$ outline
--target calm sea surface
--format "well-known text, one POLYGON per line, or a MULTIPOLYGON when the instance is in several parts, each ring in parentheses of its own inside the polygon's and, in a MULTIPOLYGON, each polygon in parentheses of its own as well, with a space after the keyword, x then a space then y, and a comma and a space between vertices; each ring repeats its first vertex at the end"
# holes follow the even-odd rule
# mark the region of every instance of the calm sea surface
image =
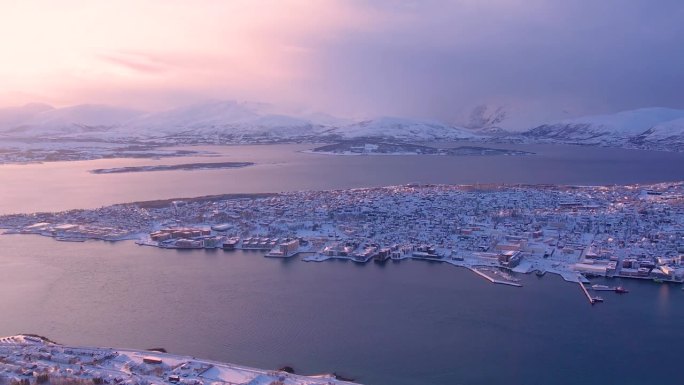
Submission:
POLYGON ((60 242, 36 236, 0 236, 0 336, 30 331, 69 344, 149 348, 161 346, 172 352, 266 368, 291 365, 304 374, 336 371, 370 384, 671 384, 681 361, 681 344, 684 340, 684 293, 678 286, 645 282, 609 282, 624 285, 632 291, 625 295, 604 293, 605 303, 591 307, 578 287, 549 274, 543 277, 523 276, 523 288, 494 285, 464 269, 420 260, 358 265, 351 262, 307 263, 297 259, 284 261, 265 258, 257 252, 184 252, 139 246, 131 242, 109 243, 95 241, 77 244, 60 242))
MULTIPOLYGON (((634 384, 677 383, 684 339, 684 293, 679 286, 631 281, 596 282, 626 286, 631 292, 623 296, 605 292, 606 303, 590 306, 578 287, 553 276, 521 276, 524 288, 493 285, 469 271, 436 263, 408 261, 360 265, 349 262, 306 263, 299 260, 272 260, 254 252, 193 251, 185 252, 138 246, 131 242, 101 242, 69 243, 36 236, 0 235, 0 336, 26 332, 42 334, 63 343, 142 348, 163 347, 172 352, 266 368, 291 365, 303 374, 336 371, 368 384, 634 384)), ((428 157, 416 156, 340 157, 297 153, 307 145, 212 147, 225 155, 200 161, 255 161, 259 165, 245 169, 102 175, 88 174, 89 169, 149 164, 187 163, 189 159, 141 160, 122 159, 0 167, 0 212, 17 212, 99 206, 115 202, 224 193, 340 188, 418 182, 459 183, 485 182, 598 184, 655 182, 684 179, 684 154, 679 154, 562 146, 518 146, 540 153, 530 157, 428 157)))
POLYGON ((42 164, 0 166, 0 214, 7 213, 61 210, 75 208, 93 208, 115 203, 227 193, 277 192, 310 189, 316 190, 390 185, 415 182, 436 183, 540 183, 589 184, 641 183, 684 180, 684 153, 675 153, 572 146, 544 145, 490 146, 528 150, 538 154, 533 156, 336 156, 298 152, 312 147, 312 145, 292 145, 232 146, 199 147, 220 154, 215 157, 176 158, 159 160, 143 159, 111 159, 71 162, 54 162, 42 164), (91 169, 146 165, 189 163, 196 162, 243 161, 256 162, 255 166, 238 169, 151 172, 145 173, 95 174, 87 172, 91 169))

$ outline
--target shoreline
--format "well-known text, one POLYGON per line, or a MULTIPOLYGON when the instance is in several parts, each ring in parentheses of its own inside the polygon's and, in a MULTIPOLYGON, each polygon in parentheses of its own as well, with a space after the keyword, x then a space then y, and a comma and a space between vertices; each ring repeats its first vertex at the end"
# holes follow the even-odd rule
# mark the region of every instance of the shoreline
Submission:
POLYGON ((684 201, 684 184, 679 182, 647 185, 582 186, 576 185, 510 185, 504 184, 464 185, 413 184, 372 188, 312 191, 272 194, 231 194, 193 198, 182 200, 174 199, 121 204, 98 209, 0 217, 0 226, 8 229, 5 233, 36 234, 60 241, 77 242, 93 239, 109 241, 134 240, 141 245, 180 250, 215 249, 259 250, 274 258, 290 258, 301 253, 308 253, 300 260, 320 262, 330 259, 350 260, 359 264, 408 258, 439 262, 467 268, 496 284, 520 286, 502 271, 542 275, 547 272, 559 275, 567 282, 583 283, 590 276, 630 278, 684 284, 684 260, 679 239, 684 232, 684 212, 679 202, 684 201))
POLYGON ((166 165, 133 166, 114 168, 93 169, 88 172, 95 174, 107 174, 130 173, 155 172, 164 171, 190 171, 213 170, 239 168, 243 168, 255 165, 254 162, 207 162, 203 163, 190 163, 166 165))
POLYGON ((279 381, 284 385, 360 385, 342 378, 335 374, 311 375, 301 375, 279 370, 269 370, 182 355, 172 354, 155 350, 140 350, 136 349, 63 345, 56 343, 45 337, 32 334, 20 334, 12 336, 0 338, 0 352, 7 355, 2 365, 16 367, 14 372, 0 373, 0 379, 15 380, 43 375, 48 379, 75 378, 91 380, 96 383, 122 382, 116 378, 128 379, 134 381, 145 380, 151 382, 171 385, 183 384, 210 385, 216 382, 231 383, 275 383, 279 381))

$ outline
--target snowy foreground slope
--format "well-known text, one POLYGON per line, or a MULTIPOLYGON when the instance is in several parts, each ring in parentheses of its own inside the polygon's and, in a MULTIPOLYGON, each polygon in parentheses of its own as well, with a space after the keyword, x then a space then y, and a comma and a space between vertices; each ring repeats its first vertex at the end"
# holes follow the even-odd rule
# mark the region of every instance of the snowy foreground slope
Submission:
POLYGON ((676 149, 684 149, 684 110, 661 108, 645 108, 604 115, 592 116, 566 120, 561 122, 542 125, 523 133, 527 139, 568 143, 593 144, 634 147, 639 145, 649 148, 676 149))
POLYGON ((259 369, 157 352, 125 349, 78 347, 59 345, 37 336, 27 335, 20 335, 10 337, 0 338, 0 357, 2 361, 1 367, 8 370, 0 371, 0 383, 23 383, 22 380, 27 380, 31 383, 57 383, 68 384, 70 379, 75 384, 91 383, 96 384, 146 385, 154 384, 177 385, 203 385, 218 384, 251 385, 351 385, 351 382, 339 380, 332 375, 310 376, 295 375, 282 371, 259 369))

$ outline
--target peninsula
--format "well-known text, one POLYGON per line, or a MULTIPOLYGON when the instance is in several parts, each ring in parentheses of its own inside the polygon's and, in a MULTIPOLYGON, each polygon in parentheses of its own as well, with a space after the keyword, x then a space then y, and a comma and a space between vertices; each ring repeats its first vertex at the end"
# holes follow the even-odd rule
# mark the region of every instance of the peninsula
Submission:
MULTIPOLYGON (((557 274, 567 281, 578 284, 591 303, 601 302, 602 298, 588 291, 606 291, 601 285, 585 287, 591 277, 615 277, 681 284, 684 280, 684 182, 646 185, 588 186, 536 185, 410 185, 325 191, 305 191, 273 194, 224 196, 116 205, 93 210, 75 210, 57 213, 18 214, 0 217, 0 225, 7 233, 40 234, 64 241, 84 241, 90 239, 114 240, 132 239, 141 245, 174 249, 239 249, 262 250, 266 257, 287 258, 299 255, 303 261, 319 262, 331 259, 340 259, 362 264, 371 261, 419 259, 467 268, 495 283, 521 287, 514 273, 557 274)), ((607 288, 619 293, 627 290, 617 286, 607 288)))

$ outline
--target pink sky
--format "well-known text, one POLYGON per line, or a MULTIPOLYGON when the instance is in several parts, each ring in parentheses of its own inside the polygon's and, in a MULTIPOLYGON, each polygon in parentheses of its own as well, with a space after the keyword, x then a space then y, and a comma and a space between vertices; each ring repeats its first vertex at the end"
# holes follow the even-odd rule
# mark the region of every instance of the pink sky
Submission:
POLYGON ((0 44, 5 52, 0 61, 0 105, 14 105, 37 101, 60 105, 90 102, 125 104, 145 108, 161 108, 202 98, 221 97, 237 97, 241 99, 266 99, 271 102, 299 102, 296 88, 289 86, 306 78, 310 42, 325 40, 350 29, 359 30, 370 24, 370 14, 341 2, 329 0, 312 1, 300 0, 202 0, 192 1, 170 0, 121 0, 111 1, 71 0, 49 1, 25 0, 6 2, 1 5, 0 44), (283 98, 286 89, 289 95, 283 98))
POLYGON ((525 123, 651 106, 684 108, 680 90, 684 87, 684 53, 684 3, 680 0, 635 0, 627 2, 618 0, 205 0, 6 0, 0 2, 0 107, 40 101, 58 106, 86 103, 100 103, 145 109, 162 109, 209 99, 231 99, 272 103, 287 108, 303 108, 347 116, 392 115, 433 118, 452 121, 467 115, 475 105, 505 106, 525 123))

